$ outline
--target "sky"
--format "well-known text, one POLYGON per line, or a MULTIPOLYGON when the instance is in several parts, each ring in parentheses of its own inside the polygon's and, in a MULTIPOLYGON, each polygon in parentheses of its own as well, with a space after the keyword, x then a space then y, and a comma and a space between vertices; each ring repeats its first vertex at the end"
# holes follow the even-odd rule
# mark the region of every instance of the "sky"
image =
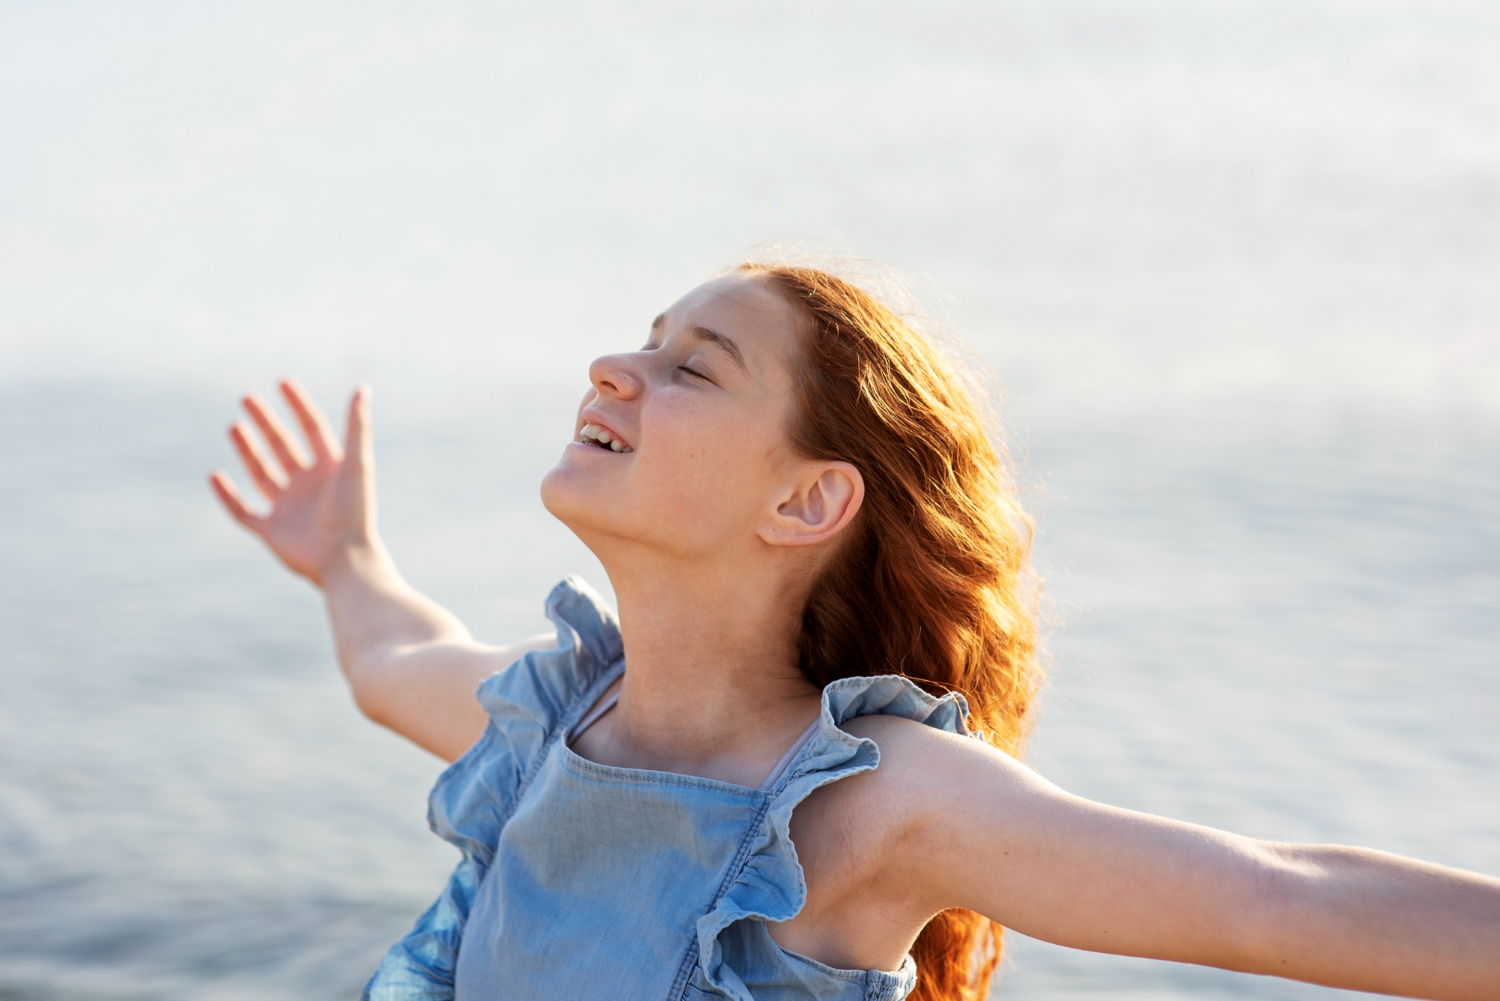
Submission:
POLYGON ((331 389, 364 379, 460 395, 525 382, 580 386, 588 358, 641 341, 650 318, 698 281, 760 247, 779 243, 883 261, 906 273, 935 313, 978 351, 1016 405, 1111 410, 1236 399, 1255 407, 1345 405, 1500 410, 1500 226, 1500 8, 1480 2, 1050 2, 890 4, 363 4, 7 3, 0 16, 0 282, 0 379, 156 380, 222 389, 291 371, 331 389))

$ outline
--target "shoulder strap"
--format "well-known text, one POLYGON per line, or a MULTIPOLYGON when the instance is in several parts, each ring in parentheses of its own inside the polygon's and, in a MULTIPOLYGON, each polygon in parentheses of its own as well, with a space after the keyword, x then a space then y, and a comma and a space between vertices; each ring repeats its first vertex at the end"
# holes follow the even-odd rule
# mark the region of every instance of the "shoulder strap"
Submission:
POLYGON ((574 727, 566 739, 570 743, 577 739, 582 733, 613 708, 618 703, 620 691, 616 686, 613 691, 595 705, 574 727))

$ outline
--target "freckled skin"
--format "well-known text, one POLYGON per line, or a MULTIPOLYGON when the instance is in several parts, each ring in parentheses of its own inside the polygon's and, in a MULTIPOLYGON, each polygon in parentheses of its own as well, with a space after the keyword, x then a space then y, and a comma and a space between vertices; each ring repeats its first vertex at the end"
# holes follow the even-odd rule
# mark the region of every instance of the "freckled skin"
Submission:
POLYGON ((543 504, 592 547, 623 543, 700 556, 746 546, 752 526, 777 484, 765 475, 792 460, 781 431, 792 412, 792 381, 786 358, 796 347, 796 318, 784 301, 761 285, 730 277, 697 288, 667 310, 665 330, 649 339, 643 350, 600 357, 590 367, 591 386, 580 405, 579 428, 589 407, 597 408, 636 450, 622 460, 569 448, 542 481, 543 504), (742 373, 722 351, 683 332, 691 322, 721 331, 739 344, 749 373, 742 373), (683 365, 715 382, 682 371, 683 365))

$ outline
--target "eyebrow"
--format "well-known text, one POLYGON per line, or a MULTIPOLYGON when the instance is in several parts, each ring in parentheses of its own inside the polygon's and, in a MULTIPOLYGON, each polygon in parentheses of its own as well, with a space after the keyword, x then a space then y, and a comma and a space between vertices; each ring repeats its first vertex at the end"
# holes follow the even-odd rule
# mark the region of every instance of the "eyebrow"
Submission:
MULTIPOLYGON (((716 331, 701 325, 694 325, 688 329, 699 340, 713 344, 723 349, 742 370, 748 373, 748 367, 740 350, 735 342, 730 338, 716 331)), ((651 326, 653 334, 660 332, 665 327, 665 315, 661 314, 656 317, 651 326)))

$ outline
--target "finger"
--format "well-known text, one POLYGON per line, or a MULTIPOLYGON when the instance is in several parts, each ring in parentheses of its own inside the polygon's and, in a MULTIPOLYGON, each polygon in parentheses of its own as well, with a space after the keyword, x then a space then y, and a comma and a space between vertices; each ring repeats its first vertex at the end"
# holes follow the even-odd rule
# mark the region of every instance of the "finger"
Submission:
POLYGON ((269 500, 274 500, 286 486, 268 466, 259 445, 245 425, 241 423, 235 423, 230 430, 231 439, 252 478, 264 496, 269 500))
POLYGON ((372 394, 369 385, 363 385, 353 394, 348 408, 345 453, 346 457, 351 460, 355 469, 362 471, 373 468, 373 447, 370 425, 369 402, 372 394))
POLYGON ((342 458, 335 435, 323 414, 311 397, 301 386, 290 379, 281 381, 280 388, 309 442, 317 462, 339 462, 342 458))
POLYGON ((209 478, 210 485, 223 505, 237 522, 258 533, 263 520, 251 511, 245 504, 228 476, 221 471, 214 471, 209 478))
POLYGON ((307 460, 300 447, 277 415, 263 399, 253 394, 244 398, 243 405, 254 421, 283 469, 290 475, 307 467, 307 460))

